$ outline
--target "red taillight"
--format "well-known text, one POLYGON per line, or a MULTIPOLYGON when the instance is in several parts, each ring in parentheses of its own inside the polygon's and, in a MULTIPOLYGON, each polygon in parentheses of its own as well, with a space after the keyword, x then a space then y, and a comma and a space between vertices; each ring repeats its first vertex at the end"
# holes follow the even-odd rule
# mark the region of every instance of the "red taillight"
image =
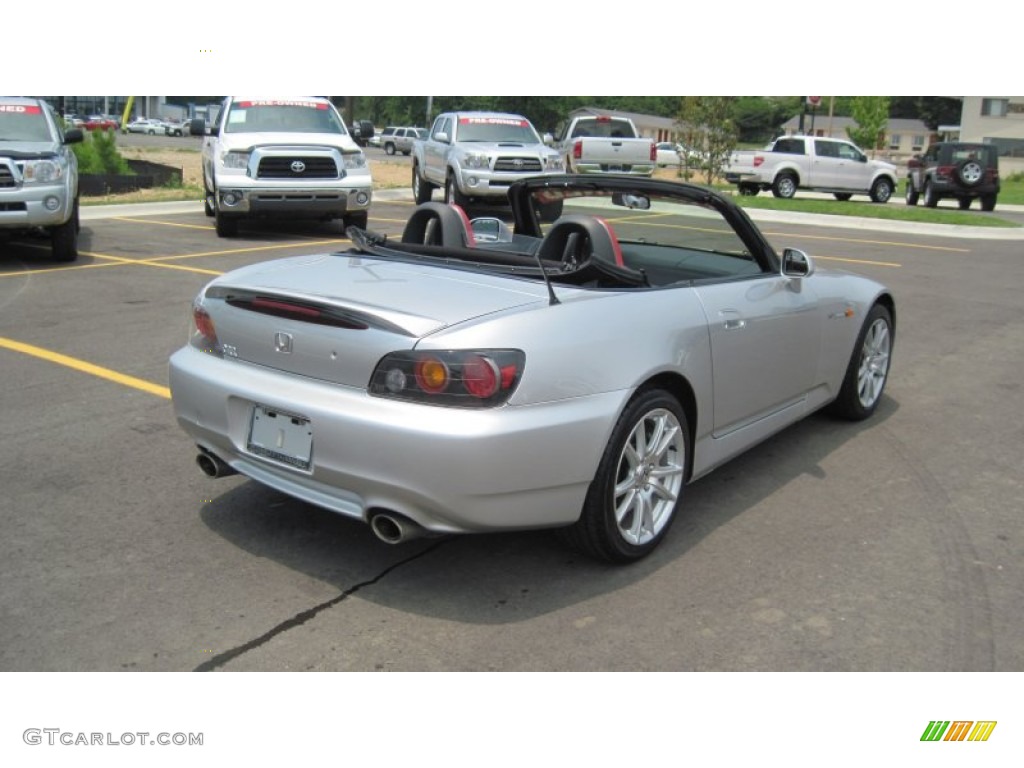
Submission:
POLYGON ((480 356, 473 356, 464 363, 462 368, 463 384, 467 392, 472 396, 483 399, 493 396, 498 390, 500 375, 496 365, 488 359, 480 356))
POLYGON ((611 117, 609 116, 597 116, 596 118, 596 122, 601 123, 607 123, 611 122, 611 117))
POLYGON ((582 141, 578 140, 573 144, 573 159, 581 159, 582 155, 582 141))
POLYGON ((194 306, 193 311, 193 318, 197 331, 206 339, 213 343, 217 341, 215 326, 209 315, 202 306, 194 306))
POLYGON ((650 148, 650 159, 652 162, 657 160, 657 150, 656 145, 652 140, 650 148))
POLYGON ((753 162, 753 167, 760 167, 764 162, 764 156, 755 156, 753 162))

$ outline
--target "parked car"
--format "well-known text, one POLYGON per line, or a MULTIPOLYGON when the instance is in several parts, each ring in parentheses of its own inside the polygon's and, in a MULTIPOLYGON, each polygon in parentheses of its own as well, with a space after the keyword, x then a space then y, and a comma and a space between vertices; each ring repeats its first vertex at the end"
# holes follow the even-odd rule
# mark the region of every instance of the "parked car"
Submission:
POLYGON ((84 140, 82 128, 70 128, 44 99, 34 98, 0 97, 0 231, 16 234, 41 231, 50 235, 52 256, 59 261, 74 261, 78 257, 79 209, 79 179, 77 158, 70 145, 84 140))
POLYGON ((397 126, 387 126, 377 134, 375 134, 374 139, 376 139, 376 146, 382 147, 384 142, 392 136, 397 129, 397 126))
POLYGON ((662 541, 686 504, 686 485, 799 419, 826 406, 840 417, 861 421, 877 411, 889 375, 896 314, 892 293, 876 281, 847 272, 826 272, 801 250, 776 250, 738 205, 704 187, 645 178, 560 175, 524 179, 509 189, 514 229, 496 217, 468 221, 462 210, 432 201, 415 207, 399 239, 350 226, 351 247, 319 258, 307 255, 254 264, 216 278, 194 298, 190 341, 170 358, 169 381, 177 421, 198 445, 197 464, 211 478, 239 472, 273 489, 368 524, 381 540, 395 544, 417 536, 555 527, 569 544, 596 558, 622 563, 645 557, 662 541), (565 214, 549 226, 542 223, 535 210, 557 199, 565 214))
POLYGON ((407 156, 411 153, 413 146, 413 142, 417 139, 425 139, 429 133, 425 129, 406 127, 398 127, 393 129, 392 133, 381 137, 381 148, 389 155, 394 155, 397 151, 407 156))
POLYGON ((763 150, 740 150, 733 152, 724 170, 725 181, 736 184, 741 195, 754 195, 763 190, 771 190, 774 196, 785 199, 792 198, 799 188, 832 193, 837 200, 847 201, 855 194, 867 194, 874 203, 886 203, 896 188, 896 167, 891 163, 871 159, 855 145, 848 141, 823 137, 787 136, 779 138, 763 150))
POLYGON ((190 125, 189 121, 168 121, 164 123, 164 134, 170 136, 176 136, 180 137, 190 135, 190 125))
POLYGON ((118 130, 118 122, 104 115, 92 115, 86 119, 83 126, 86 130, 93 131, 97 130, 114 131, 118 130))
POLYGON ((656 163, 655 141, 642 137, 630 118, 599 115, 580 115, 567 120, 558 127, 551 144, 562 154, 567 172, 592 174, 609 173, 649 176, 653 173, 656 163))
POLYGON ((679 143, 667 142, 656 143, 656 165, 660 167, 677 166, 682 165, 685 158, 689 167, 694 168, 699 167, 705 160, 704 154, 698 150, 690 149, 679 143))
POLYGON ((138 133, 152 135, 165 134, 165 123, 161 120, 149 118, 137 118, 122 127, 122 133, 138 133))
POLYGON ((85 118, 75 113, 69 113, 64 115, 63 120, 68 128, 84 128, 85 124, 85 118))
POLYGON ((920 196, 925 207, 935 207, 943 197, 956 198, 961 209, 968 209, 975 198, 979 199, 982 211, 994 211, 1000 189, 997 147, 989 144, 957 142, 940 142, 931 145, 923 156, 917 155, 908 162, 905 200, 908 205, 916 205, 920 196))

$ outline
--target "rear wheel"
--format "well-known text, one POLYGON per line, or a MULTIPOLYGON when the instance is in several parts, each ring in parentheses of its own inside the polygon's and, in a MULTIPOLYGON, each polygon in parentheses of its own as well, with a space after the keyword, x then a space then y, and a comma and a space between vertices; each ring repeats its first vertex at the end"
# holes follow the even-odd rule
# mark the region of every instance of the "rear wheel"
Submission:
POLYGON ((837 415, 850 420, 864 420, 874 412, 882 395, 887 379, 894 336, 891 313, 884 305, 876 304, 867 315, 851 356, 839 395, 830 408, 837 415))
POLYGON ((914 185, 912 179, 908 177, 906 184, 905 200, 907 205, 914 206, 918 203, 919 194, 914 185))
POLYGON ((778 198, 789 199, 793 198, 797 189, 797 181, 793 174, 785 173, 779 175, 775 180, 772 187, 773 195, 778 198))
POLYGON ((612 433, 586 497, 580 519, 559 534, 572 546, 597 559, 622 563, 639 560, 649 554, 665 537, 681 505, 690 446, 690 439, 686 416, 679 403, 672 395, 660 388, 638 392, 626 408, 612 433))
POLYGON ((414 162, 412 170, 412 187, 415 203, 422 204, 431 200, 432 192, 434 185, 424 180, 421 176, 418 164, 414 162))
POLYGON ((931 180, 926 180, 923 192, 923 203, 926 207, 935 208, 939 202, 939 198, 935 191, 931 180))
POLYGON ((833 193, 836 200, 846 202, 844 201, 849 201, 852 197, 852 193, 833 193))
POLYGON ((893 183, 887 178, 878 178, 872 186, 870 193, 871 200, 876 203, 886 203, 891 197, 893 193, 893 183))
POLYGON ((79 229, 79 204, 77 198, 73 205, 72 214, 67 221, 60 225, 52 227, 50 231, 51 237, 51 249, 54 260, 64 262, 70 262, 76 260, 78 256, 77 245, 79 229))

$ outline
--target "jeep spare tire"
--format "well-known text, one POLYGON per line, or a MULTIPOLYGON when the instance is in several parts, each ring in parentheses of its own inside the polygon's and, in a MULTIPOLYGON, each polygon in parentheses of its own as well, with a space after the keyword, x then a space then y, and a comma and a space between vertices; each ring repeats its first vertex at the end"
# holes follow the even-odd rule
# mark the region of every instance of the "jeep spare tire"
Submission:
POLYGON ((980 162, 971 158, 962 162, 957 168, 957 177, 962 184, 966 186, 971 187, 978 185, 984 178, 984 170, 980 162))

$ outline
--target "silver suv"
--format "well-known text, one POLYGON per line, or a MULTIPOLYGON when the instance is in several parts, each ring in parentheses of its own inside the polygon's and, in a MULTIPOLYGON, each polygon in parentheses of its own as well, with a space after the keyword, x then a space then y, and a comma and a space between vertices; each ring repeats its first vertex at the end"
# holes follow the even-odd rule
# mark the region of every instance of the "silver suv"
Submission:
POLYGON ((389 155, 393 155, 399 152, 406 156, 410 155, 413 147, 413 142, 417 139, 423 139, 427 138, 428 134, 427 130, 422 128, 404 127, 398 127, 393 129, 391 133, 381 138, 381 148, 389 155))
POLYGON ((63 130, 62 121, 50 105, 41 99, 0 97, 0 229, 21 233, 40 229, 50 235, 53 257, 60 261, 74 261, 78 255, 77 245, 79 228, 79 187, 77 160, 69 145, 84 140, 81 129, 63 130))

